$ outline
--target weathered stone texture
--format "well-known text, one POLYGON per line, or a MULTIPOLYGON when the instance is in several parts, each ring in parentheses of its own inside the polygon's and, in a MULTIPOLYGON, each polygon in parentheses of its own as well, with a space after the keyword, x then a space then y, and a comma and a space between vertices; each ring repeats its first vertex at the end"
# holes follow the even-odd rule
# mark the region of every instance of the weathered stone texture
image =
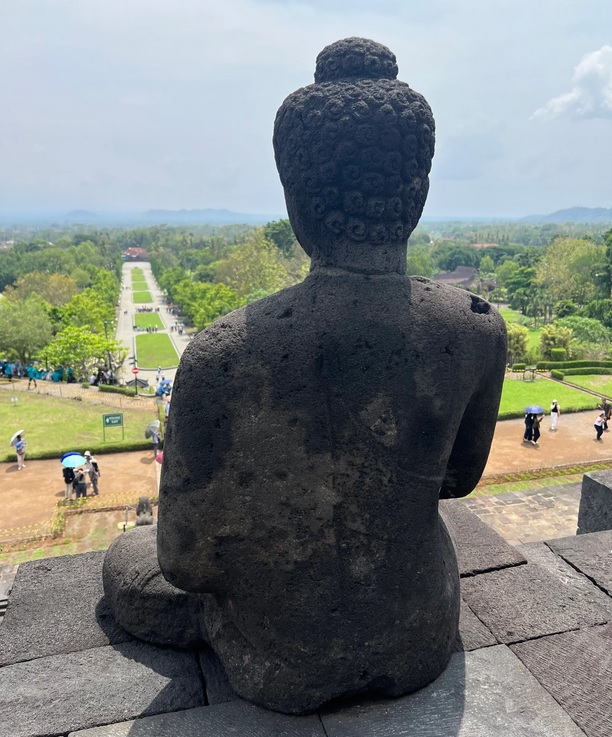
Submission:
POLYGON ((599 587, 612 597, 612 531, 603 531, 586 535, 556 539, 546 542, 550 549, 565 560, 572 566, 589 578, 599 587))
POLYGON ((606 530, 612 530, 612 471, 599 471, 585 474, 583 478, 578 518, 578 528, 580 533, 588 533, 606 530))
POLYGON ((117 625, 103 597, 102 574, 104 551, 28 562, 20 565, 14 583, 5 617, 0 628, 0 666, 45 656, 77 651, 130 640, 131 636, 117 625))
POLYGON ((612 731, 612 625, 600 626, 548 637, 512 646, 512 649, 537 679, 589 737, 611 737, 612 731))
POLYGON ((137 641, 117 645, 46 657, 0 668, 0 737, 29 737, 64 734, 70 731, 128 719, 143 715, 174 711, 204 705, 203 686, 195 656, 153 647, 137 641))

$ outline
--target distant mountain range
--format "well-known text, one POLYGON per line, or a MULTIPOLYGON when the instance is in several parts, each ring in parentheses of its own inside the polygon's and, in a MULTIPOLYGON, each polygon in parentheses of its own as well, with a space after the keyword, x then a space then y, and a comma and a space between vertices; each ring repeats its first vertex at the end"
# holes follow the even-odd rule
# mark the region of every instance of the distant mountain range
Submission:
POLYGON ((608 223, 612 224, 612 208, 600 208, 574 207, 557 211, 547 215, 532 215, 520 219, 520 222, 531 223, 566 223, 570 222, 577 223, 608 223))

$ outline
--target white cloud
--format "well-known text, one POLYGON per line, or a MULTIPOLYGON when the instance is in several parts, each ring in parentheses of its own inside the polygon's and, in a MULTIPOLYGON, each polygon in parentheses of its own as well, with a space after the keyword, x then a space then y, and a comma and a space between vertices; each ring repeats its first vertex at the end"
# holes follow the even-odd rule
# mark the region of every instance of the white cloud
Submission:
POLYGON ((575 69, 573 77, 573 85, 570 91, 552 99, 544 106, 536 111, 532 117, 542 119, 550 119, 565 116, 577 118, 612 118, 612 46, 604 45, 598 50, 585 55, 575 69))

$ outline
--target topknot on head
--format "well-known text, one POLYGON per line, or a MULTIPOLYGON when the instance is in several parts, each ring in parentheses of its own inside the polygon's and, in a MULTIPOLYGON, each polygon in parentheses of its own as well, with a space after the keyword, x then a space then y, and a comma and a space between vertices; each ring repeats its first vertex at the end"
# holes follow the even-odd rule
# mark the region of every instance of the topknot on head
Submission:
POLYGON ((339 80, 370 79, 388 79, 392 80, 397 78, 398 68, 395 55, 385 46, 368 39, 352 37, 338 41, 324 48, 317 57, 315 73, 315 83, 331 82, 339 80))

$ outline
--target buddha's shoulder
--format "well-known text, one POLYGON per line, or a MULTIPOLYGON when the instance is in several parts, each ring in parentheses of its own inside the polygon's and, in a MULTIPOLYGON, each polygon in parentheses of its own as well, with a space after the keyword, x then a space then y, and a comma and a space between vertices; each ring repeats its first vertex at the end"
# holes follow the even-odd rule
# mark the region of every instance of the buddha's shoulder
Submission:
POLYGON ((431 311, 432 319, 445 322, 460 327, 464 325, 469 327, 471 331, 475 330, 496 335, 506 335, 505 322, 495 307, 481 297, 466 290, 444 284, 421 277, 411 277, 411 301, 413 306, 425 311, 431 311))

